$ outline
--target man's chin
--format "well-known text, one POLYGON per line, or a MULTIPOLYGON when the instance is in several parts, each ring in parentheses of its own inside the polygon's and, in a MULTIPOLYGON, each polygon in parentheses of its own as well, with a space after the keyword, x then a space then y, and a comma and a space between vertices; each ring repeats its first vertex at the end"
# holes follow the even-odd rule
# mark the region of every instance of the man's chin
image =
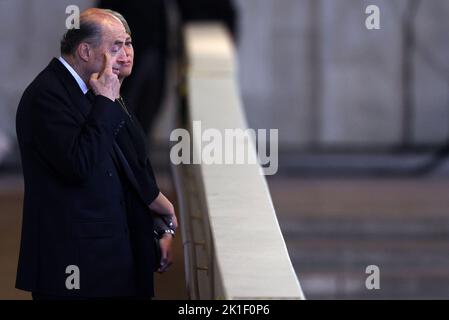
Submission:
POLYGON ((120 78, 125 78, 129 76, 130 76, 131 72, 131 69, 121 69, 120 72, 120 78))

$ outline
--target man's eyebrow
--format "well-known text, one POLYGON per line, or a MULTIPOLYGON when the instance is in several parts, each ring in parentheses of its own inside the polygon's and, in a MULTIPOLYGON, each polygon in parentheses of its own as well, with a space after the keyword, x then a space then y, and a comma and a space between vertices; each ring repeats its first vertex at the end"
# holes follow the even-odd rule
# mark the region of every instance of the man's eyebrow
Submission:
POLYGON ((114 43, 114 45, 123 45, 124 43, 124 41, 116 40, 114 43))

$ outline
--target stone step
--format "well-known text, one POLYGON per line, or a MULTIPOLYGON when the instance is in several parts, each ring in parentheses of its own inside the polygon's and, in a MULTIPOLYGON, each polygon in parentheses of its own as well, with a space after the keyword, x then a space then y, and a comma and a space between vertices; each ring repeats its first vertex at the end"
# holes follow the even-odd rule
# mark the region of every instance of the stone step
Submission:
POLYGON ((443 271, 446 267, 446 273, 449 278, 449 256, 446 250, 392 250, 388 251, 384 249, 376 250, 367 250, 363 248, 356 250, 350 247, 340 250, 332 248, 320 249, 315 248, 311 249, 304 247, 293 251, 291 244, 287 243, 293 265, 300 271, 329 270, 364 270, 369 265, 376 265, 387 271, 400 271, 427 272, 427 269, 439 268, 443 271))
POLYGON ((363 273, 347 272, 303 272, 298 274, 302 286, 306 296, 309 299, 449 299, 449 279, 446 275, 435 269, 435 272, 424 275, 411 272, 380 272, 380 289, 374 289, 370 290, 366 288, 365 283, 367 275, 363 273))
POLYGON ((364 240, 369 239, 377 241, 386 238, 391 240, 406 239, 418 239, 422 240, 429 239, 435 240, 440 239, 449 239, 449 218, 415 217, 408 218, 404 217, 383 217, 375 219, 371 218, 363 218, 359 219, 349 218, 305 218, 287 219, 280 217, 279 222, 284 236, 293 239, 345 239, 364 240))

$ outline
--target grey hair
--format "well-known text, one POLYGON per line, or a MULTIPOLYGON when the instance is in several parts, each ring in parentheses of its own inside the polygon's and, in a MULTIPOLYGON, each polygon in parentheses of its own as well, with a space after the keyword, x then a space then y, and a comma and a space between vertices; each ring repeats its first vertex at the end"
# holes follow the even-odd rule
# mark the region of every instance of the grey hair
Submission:
POLYGON ((123 15, 116 11, 109 9, 102 9, 106 12, 112 15, 120 20, 123 25, 125 29, 127 34, 131 36, 131 30, 126 20, 123 16, 123 15))

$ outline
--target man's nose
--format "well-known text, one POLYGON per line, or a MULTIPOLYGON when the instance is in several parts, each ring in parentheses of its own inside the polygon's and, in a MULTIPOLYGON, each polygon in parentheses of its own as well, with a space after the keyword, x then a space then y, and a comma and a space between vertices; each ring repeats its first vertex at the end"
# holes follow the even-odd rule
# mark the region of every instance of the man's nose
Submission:
POLYGON ((127 54, 124 47, 122 47, 117 54, 117 62, 121 63, 126 62, 127 54))
POLYGON ((129 48, 125 48, 125 52, 126 56, 127 57, 131 56, 131 50, 129 48))

